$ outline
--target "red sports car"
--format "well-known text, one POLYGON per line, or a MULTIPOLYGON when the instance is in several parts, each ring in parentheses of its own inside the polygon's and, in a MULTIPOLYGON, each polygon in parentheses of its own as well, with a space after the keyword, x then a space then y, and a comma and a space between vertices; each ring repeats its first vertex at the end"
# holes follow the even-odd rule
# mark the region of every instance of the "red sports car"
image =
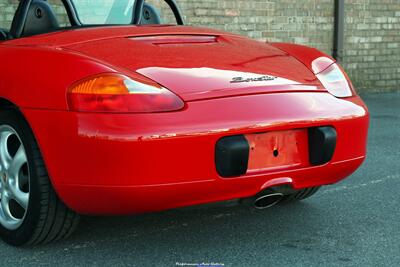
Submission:
POLYGON ((47 243, 68 236, 77 224, 78 214, 107 215, 133 214, 158 211, 192 205, 235 199, 253 199, 257 208, 266 208, 282 201, 300 200, 311 196, 322 186, 336 183, 353 173, 365 160, 369 115, 366 106, 357 94, 343 69, 329 56, 313 48, 286 43, 262 43, 237 35, 209 29, 184 26, 181 14, 174 0, 166 0, 174 15, 178 25, 163 25, 158 9, 142 0, 108 1, 109 5, 95 6, 95 1, 73 0, 59 1, 66 9, 68 25, 61 25, 52 5, 46 0, 14 0, 19 4, 10 29, 0 31, 0 190, 0 235, 8 243, 15 245, 47 243))

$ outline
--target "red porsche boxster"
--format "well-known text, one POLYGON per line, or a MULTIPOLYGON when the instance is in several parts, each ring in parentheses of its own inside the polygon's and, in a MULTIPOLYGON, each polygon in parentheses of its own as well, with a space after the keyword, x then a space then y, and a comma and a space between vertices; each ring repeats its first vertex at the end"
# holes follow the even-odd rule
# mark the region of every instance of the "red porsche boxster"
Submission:
POLYGON ((237 35, 209 29, 183 26, 183 18, 174 0, 166 0, 178 25, 164 25, 157 8, 143 0, 108 1, 109 5, 96 6, 96 1, 60 0, 69 21, 67 26, 61 25, 52 5, 46 0, 15 0, 18 6, 10 29, 0 29, 0 236, 11 245, 37 244, 51 242, 68 236, 76 226, 79 214, 100 215, 115 215, 134 214, 235 199, 252 199, 256 208, 266 208, 282 201, 300 200, 311 196, 322 186, 336 183, 353 173, 365 160, 369 115, 367 108, 355 91, 346 73, 331 57, 313 48, 285 43, 262 43, 237 35))

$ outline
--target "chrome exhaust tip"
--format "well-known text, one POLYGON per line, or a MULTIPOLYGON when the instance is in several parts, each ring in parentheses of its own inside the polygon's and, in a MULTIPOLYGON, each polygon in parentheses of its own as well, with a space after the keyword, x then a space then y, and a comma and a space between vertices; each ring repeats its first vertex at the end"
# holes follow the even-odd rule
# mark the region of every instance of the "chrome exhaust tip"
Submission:
POLYGON ((260 196, 256 198, 255 202, 254 200, 254 205, 256 209, 266 209, 274 206, 279 203, 282 199, 284 195, 282 193, 274 192, 267 192, 265 193, 264 193, 260 196))

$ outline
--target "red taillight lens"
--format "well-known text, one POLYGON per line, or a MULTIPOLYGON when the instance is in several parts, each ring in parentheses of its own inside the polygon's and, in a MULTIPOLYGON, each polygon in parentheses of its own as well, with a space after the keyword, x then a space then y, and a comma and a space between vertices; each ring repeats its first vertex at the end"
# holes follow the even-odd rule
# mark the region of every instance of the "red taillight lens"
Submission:
POLYGON ((121 113, 143 113, 164 112, 180 110, 184 107, 184 102, 176 95, 170 91, 156 83, 144 78, 135 80, 123 75, 117 74, 102 74, 77 82, 70 87, 67 93, 68 103, 70 110, 82 112, 98 112, 121 113))

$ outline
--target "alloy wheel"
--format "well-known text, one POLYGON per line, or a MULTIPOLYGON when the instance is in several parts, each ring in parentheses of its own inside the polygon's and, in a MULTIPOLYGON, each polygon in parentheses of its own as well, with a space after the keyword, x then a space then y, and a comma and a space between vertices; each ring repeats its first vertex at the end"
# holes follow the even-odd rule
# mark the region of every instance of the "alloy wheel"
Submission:
POLYGON ((16 131, 10 125, 1 125, 0 128, 0 206, 0 222, 2 226, 9 230, 14 230, 21 226, 27 213, 30 193, 30 177, 27 156, 21 139, 16 131))

